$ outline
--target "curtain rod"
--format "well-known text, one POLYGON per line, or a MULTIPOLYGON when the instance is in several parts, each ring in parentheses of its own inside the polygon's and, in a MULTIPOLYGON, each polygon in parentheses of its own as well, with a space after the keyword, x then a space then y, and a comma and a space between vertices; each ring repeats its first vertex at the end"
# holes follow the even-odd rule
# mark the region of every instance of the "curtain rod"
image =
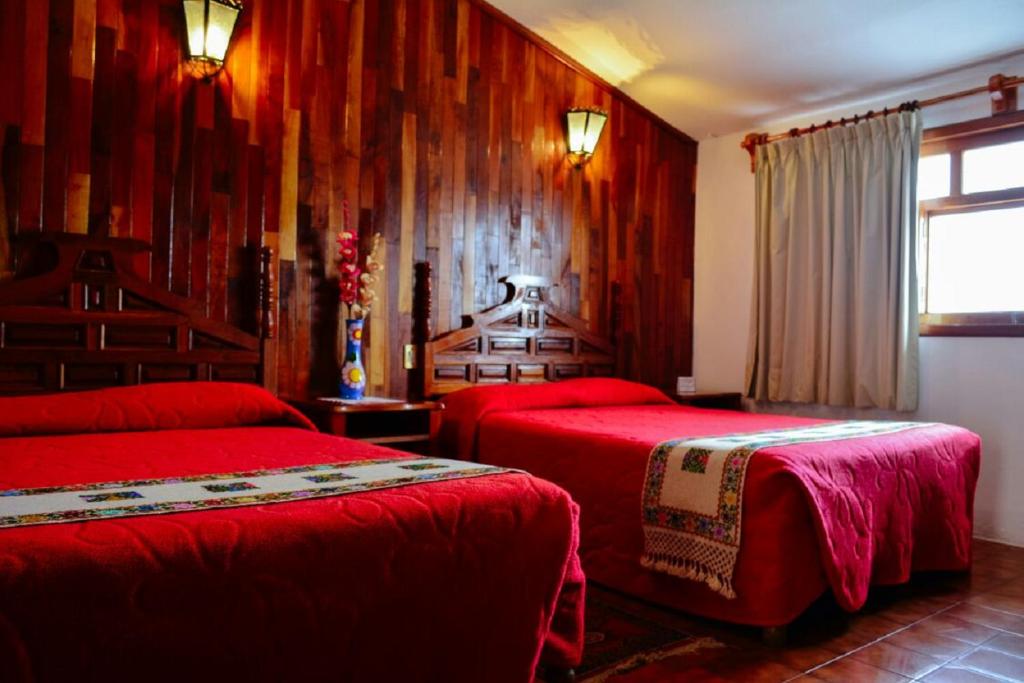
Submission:
POLYGON ((1011 99, 1012 89, 1024 83, 1024 76, 1005 77, 1001 73, 991 77, 987 85, 977 87, 920 101, 913 101, 904 103, 895 108, 885 108, 879 111, 869 111, 865 114, 842 118, 838 121, 830 120, 821 125, 813 124, 804 128, 793 128, 786 132, 773 134, 763 133, 749 133, 739 145, 751 155, 751 173, 755 170, 755 151, 757 146, 788 138, 793 138, 838 126, 857 123, 901 111, 909 111, 983 93, 991 93, 994 99, 1011 99))

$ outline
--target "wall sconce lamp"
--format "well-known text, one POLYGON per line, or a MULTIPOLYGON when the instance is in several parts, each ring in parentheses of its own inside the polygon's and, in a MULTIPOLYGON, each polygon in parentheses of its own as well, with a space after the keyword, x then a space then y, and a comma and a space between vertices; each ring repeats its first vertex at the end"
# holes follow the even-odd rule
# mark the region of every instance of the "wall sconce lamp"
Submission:
POLYGON ((189 63, 194 73, 205 80, 210 80, 222 69, 232 34, 242 7, 240 0, 183 0, 189 58, 189 63))
POLYGON ((581 168, 592 156, 597 145, 608 117, 608 113, 595 109, 575 108, 567 111, 568 154, 570 161, 575 168, 581 168))

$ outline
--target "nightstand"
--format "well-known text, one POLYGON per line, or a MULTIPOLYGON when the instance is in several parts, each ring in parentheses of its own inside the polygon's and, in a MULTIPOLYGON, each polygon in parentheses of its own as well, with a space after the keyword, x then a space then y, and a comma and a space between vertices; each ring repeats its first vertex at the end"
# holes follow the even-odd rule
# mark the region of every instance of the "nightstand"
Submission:
POLYGON ((739 392, 698 392, 690 394, 677 394, 672 397, 677 403, 694 407, 709 408, 732 410, 742 410, 742 394, 739 392))
POLYGON ((296 401, 291 403, 309 418, 323 432, 424 455, 429 454, 440 426, 442 403, 427 401, 413 402, 372 399, 356 402, 346 402, 329 398, 320 398, 308 401, 296 401))

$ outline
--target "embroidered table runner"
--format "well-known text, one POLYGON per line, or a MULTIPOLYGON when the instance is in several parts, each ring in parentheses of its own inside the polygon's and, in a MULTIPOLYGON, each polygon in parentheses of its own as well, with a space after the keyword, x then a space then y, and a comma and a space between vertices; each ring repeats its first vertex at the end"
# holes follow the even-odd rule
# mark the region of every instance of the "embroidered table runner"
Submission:
POLYGON ((846 421, 779 430, 711 437, 668 440, 656 446, 649 456, 643 498, 644 553, 641 561, 643 566, 678 576, 700 581, 727 598, 735 598, 732 579, 740 546, 743 485, 750 456, 759 449, 812 442, 822 442, 887 434, 927 425, 918 422, 846 421))
POLYGON ((309 465, 230 473, 33 488, 0 490, 0 528, 134 516, 275 503, 360 492, 441 480, 458 479, 511 472, 515 470, 462 461, 437 458, 382 459, 309 465))

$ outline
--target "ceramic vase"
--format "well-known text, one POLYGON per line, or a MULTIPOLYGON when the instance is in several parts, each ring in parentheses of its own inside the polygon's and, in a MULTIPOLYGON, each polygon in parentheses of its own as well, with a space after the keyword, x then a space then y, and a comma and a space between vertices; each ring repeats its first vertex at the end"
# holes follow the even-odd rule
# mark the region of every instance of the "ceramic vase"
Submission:
POLYGON ((358 400, 363 398, 366 385, 366 377, 361 358, 361 350, 364 319, 347 319, 346 324, 346 349, 343 363, 341 369, 341 378, 339 384, 339 392, 340 398, 350 400, 358 400))

